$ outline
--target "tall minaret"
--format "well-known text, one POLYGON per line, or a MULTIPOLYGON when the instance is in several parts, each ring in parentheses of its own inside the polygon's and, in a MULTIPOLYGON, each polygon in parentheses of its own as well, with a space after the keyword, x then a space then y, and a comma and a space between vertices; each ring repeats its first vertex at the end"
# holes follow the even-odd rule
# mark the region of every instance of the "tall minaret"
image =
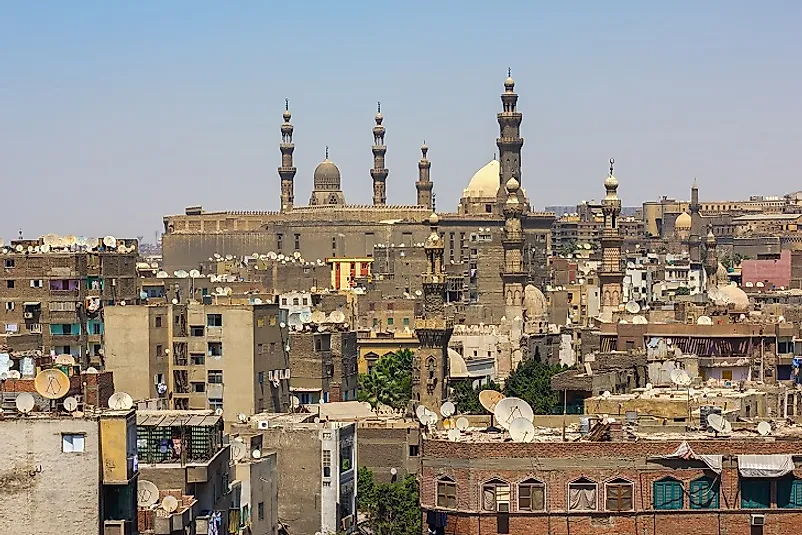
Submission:
POLYGON ((504 234, 502 241, 504 252, 504 260, 502 277, 505 302, 505 316, 510 322, 517 318, 523 318, 523 293, 527 275, 523 268, 522 251, 524 241, 522 232, 521 217, 523 213, 523 206, 516 197, 520 186, 516 178, 510 178, 506 185, 507 198, 504 205, 503 214, 505 219, 504 234))
POLYGON ((418 164, 419 170, 419 179, 416 183, 417 197, 417 205, 425 207, 429 209, 433 209, 432 202, 432 195, 433 183, 431 182, 430 173, 431 164, 427 157, 428 148, 424 140, 421 150, 422 156, 418 164))
MULTIPOLYGON (((503 207, 506 201, 507 195, 505 186, 510 179, 515 178, 521 185, 521 151, 524 141, 520 134, 520 127, 522 120, 522 114, 517 111, 517 104, 518 96, 514 91, 514 81, 511 76, 512 71, 508 70, 508 77, 505 82, 505 91, 501 96, 503 107, 502 112, 496 114, 500 129, 500 136, 497 140, 497 146, 499 150, 500 173, 497 197, 497 214, 503 213, 503 207)), ((516 194, 520 202, 524 203, 523 193, 520 188, 516 194)))
POLYGON ((691 215, 692 224, 689 236, 688 248, 691 266, 691 269, 701 270, 701 243, 702 221, 700 211, 698 188, 695 178, 691 190, 691 198, 689 207, 691 215))
POLYGON ((423 318, 415 321, 415 334, 420 343, 413 360, 413 401, 424 405, 432 410, 437 410, 447 395, 447 383, 449 375, 448 345, 452 332, 452 322, 446 318, 445 301, 446 278, 444 271, 444 242, 439 232, 439 216, 433 212, 429 218, 431 232, 424 244, 425 253, 427 258, 427 271, 423 275, 423 318))
POLYGON ((621 200, 617 197, 618 182, 613 173, 614 160, 611 158, 609 175, 605 181, 606 195, 602 202, 602 210, 604 221, 601 241, 602 251, 602 262, 599 276, 601 291, 602 311, 611 313, 617 310, 622 298, 622 293, 624 274, 621 268, 621 239, 618 220, 621 210, 621 200))
POLYGON ((294 145, 292 138, 294 127, 290 122, 291 116, 288 107, 288 99, 285 99, 285 110, 283 114, 284 122, 281 127, 282 141, 280 145, 280 149, 282 157, 281 166, 277 169, 281 179, 281 211, 284 212, 292 210, 294 202, 294 177, 296 173, 296 169, 293 165, 293 159, 294 145))
POLYGON ((376 126, 373 129, 374 142, 372 149, 374 160, 374 165, 370 172, 373 182, 373 205, 386 205, 386 181, 389 171, 385 166, 385 155, 387 149, 384 142, 385 129, 382 125, 383 118, 379 102, 377 108, 377 113, 375 117, 376 126))
POLYGON ((717 241, 712 229, 712 225, 711 224, 705 242, 704 269, 706 276, 706 288, 709 290, 725 281, 718 281, 717 278, 719 262, 717 252, 717 241))

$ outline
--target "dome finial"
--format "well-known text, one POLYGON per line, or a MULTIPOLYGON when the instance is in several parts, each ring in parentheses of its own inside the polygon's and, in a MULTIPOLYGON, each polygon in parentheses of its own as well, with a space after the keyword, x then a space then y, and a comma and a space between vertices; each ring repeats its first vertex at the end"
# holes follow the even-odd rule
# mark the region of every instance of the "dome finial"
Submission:
POLYGON ((436 193, 432 193, 432 209, 433 213, 436 213, 436 193))
POLYGON ((610 176, 613 176, 614 166, 615 161, 614 158, 610 158, 609 163, 610 163, 610 167, 609 172, 610 176))
POLYGON ((379 100, 377 103, 377 113, 381 113, 381 103, 379 100))
POLYGON ((288 98, 285 98, 285 111, 288 111, 289 107, 289 102, 288 98))
POLYGON ((328 160, 329 154, 329 148, 327 145, 325 148, 325 159, 328 160))
POLYGON ((511 67, 508 67, 508 77, 511 77, 511 67))

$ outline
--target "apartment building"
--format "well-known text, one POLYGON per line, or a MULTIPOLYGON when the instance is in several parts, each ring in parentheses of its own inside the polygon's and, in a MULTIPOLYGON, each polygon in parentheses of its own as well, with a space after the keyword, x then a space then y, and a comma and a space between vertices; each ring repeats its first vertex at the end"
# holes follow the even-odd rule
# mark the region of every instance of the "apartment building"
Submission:
POLYGON ((9 246, 1 249, 0 293, 2 324, 10 350, 38 348, 46 354, 71 354, 85 368, 89 366, 101 367, 104 363, 104 307, 125 301, 132 304, 138 297, 136 282, 136 240, 117 240, 114 245, 75 245, 76 237, 57 242, 65 246, 46 245, 50 239, 12 241, 9 246))
POLYGON ((310 328, 301 332, 290 332, 289 337, 290 368, 291 372, 290 387, 292 394, 298 398, 302 404, 356 400, 358 384, 357 367, 358 354, 357 345, 357 333, 346 329, 320 331, 310 328))
POLYGON ((242 414, 248 415, 260 412, 288 410, 290 372, 287 343, 288 337, 284 314, 275 304, 203 304, 191 302, 186 304, 130 305, 108 307, 105 314, 108 327, 106 365, 108 369, 116 371, 117 387, 131 394, 134 399, 167 398, 174 410, 221 410, 226 422, 234 421, 242 414))

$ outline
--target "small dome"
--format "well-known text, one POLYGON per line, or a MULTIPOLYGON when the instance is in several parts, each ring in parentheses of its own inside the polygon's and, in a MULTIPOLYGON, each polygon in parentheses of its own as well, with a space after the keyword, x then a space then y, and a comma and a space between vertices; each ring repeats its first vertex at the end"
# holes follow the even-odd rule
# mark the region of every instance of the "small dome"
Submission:
POLYGON ((691 229, 692 225, 692 217, 686 212, 682 212, 675 220, 675 228, 679 230, 687 230, 691 229))
POLYGON ((605 181, 605 187, 608 189, 614 189, 618 187, 618 181, 615 176, 611 174, 612 175, 609 175, 605 181))
POLYGON ((449 360, 449 377, 453 379, 463 378, 467 378, 469 377, 467 365, 463 357, 455 350, 451 348, 448 348, 447 352, 449 360))
POLYGON ((429 224, 431 225, 435 225, 439 224, 440 219, 438 215, 436 213, 432 213, 429 217, 429 224))
POLYGON ((285 122, 289 122, 291 118, 291 113, 288 111, 290 110, 285 110, 283 114, 283 117, 285 122))
POLYGON ((506 188, 507 192, 511 193, 515 193, 519 190, 520 186, 519 182, 513 177, 508 180, 506 184, 506 188))
POLYGON ((471 179, 467 187, 463 193, 463 197, 470 198, 495 198, 499 187, 500 163, 494 159, 476 172, 471 179))
POLYGON ((341 177, 338 167, 327 158, 317 166, 314 172, 314 184, 327 184, 340 183, 341 177))
POLYGON ((510 76, 508 76, 504 84, 506 89, 513 89, 514 87, 514 81, 512 77, 510 76))

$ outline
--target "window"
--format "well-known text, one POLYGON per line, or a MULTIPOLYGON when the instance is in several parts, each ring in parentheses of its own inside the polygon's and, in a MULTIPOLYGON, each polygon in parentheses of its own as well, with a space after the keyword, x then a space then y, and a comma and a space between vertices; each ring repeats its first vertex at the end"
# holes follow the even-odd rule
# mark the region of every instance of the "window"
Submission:
POLYGON ((719 509, 719 481, 706 476, 696 479, 690 483, 689 501, 691 509, 719 509))
POLYGON ((223 384, 223 370, 209 370, 207 376, 207 382, 210 384, 223 384))
POLYGON ((157 328, 161 328, 162 326, 163 321, 163 317, 161 316, 156 316, 155 319, 155 327, 157 328))
POLYGON ((258 317, 257 320, 257 327, 264 327, 266 322, 264 317, 258 317))
POLYGON ((415 457, 419 456, 419 445, 415 444, 416 445, 409 445, 409 456, 411 457, 415 457))
POLYGON ((777 506, 780 508, 791 508, 798 509, 802 508, 802 479, 791 476, 777 480, 777 506))
POLYGON ((545 510, 545 485, 539 481, 534 479, 530 479, 520 483, 518 487, 518 511, 541 511, 545 510))
POLYGON ((7 281, 7 288, 12 289, 15 287, 15 281, 11 279, 10 279, 8 280, 7 281))
POLYGON ((654 482, 653 487, 653 497, 654 509, 659 510, 674 510, 683 508, 683 500, 684 488, 682 483, 675 479, 671 478, 664 478, 654 482))
POLYGON ((296 251, 300 249, 300 234, 296 234, 298 233, 294 234, 294 248, 296 251))
POLYGON ((273 316, 270 316, 270 318, 269 322, 270 326, 276 326, 277 322, 277 318, 274 314, 273 316))
POLYGON ((331 477, 331 450, 323 450, 322 466, 323 472, 323 477, 331 477))
POLYGON ((482 510, 486 511, 505 512, 509 512, 510 508, 510 485, 501 480, 495 479, 484 484, 482 491, 482 510))
POLYGON ((388 311, 394 311, 394 303, 390 302, 389 304, 388 302, 386 306, 388 311))
POLYGON ((193 382, 192 384, 191 382, 192 388, 192 392, 197 393, 202 393, 206 391, 205 388, 205 383, 201 382, 193 382))
POLYGON ((630 511, 634 509, 633 504, 633 484, 627 480, 621 479, 615 479, 606 485, 606 511, 630 511))
POLYGON ((408 317, 404 317, 406 318, 403 318, 403 324, 406 328, 407 327, 410 325, 410 320, 408 317))
POLYGON ((5 259, 5 264, 4 262, 5 268, 11 268, 15 267, 15 260, 13 259, 5 259))
POLYGON ((155 350, 156 356, 159 357, 163 356, 164 354, 164 350, 162 345, 157 344, 155 350))
POLYGON ((83 452, 85 444, 85 436, 82 434, 62 434, 62 452, 67 453, 83 452))
POLYGON ((30 286, 33 288, 42 288, 44 282, 40 279, 35 279, 30 281, 30 286))
POLYGON ((257 344, 257 354, 263 354, 264 352, 264 345, 262 344, 257 344))
POLYGON ((288 304, 288 298, 284 297, 282 297, 281 300, 281 305, 283 306, 287 306, 288 304))
POLYGON ((257 512, 258 520, 263 521, 265 518, 265 511, 264 502, 258 502, 257 507, 257 512))
POLYGON ((15 304, 13 301, 9 301, 5 303, 5 307, 7 311, 13 311, 15 308, 15 304))
POLYGON ((191 326, 190 329, 190 335, 194 337, 203 337, 204 335, 205 330, 204 326, 191 326))
POLYGON ((309 305, 308 304, 308 299, 307 297, 303 297, 302 300, 302 304, 305 306, 309 305))
POLYGON ((208 342, 208 356, 213 357, 222 357, 223 353, 223 349, 222 342, 208 342))
POLYGON ((204 365, 205 363, 205 355, 201 354, 191 354, 191 364, 194 365, 204 365))
POLYGON ((222 314, 207 314, 207 327, 222 327, 223 321, 222 314))
POLYGON ((456 509, 457 505, 456 494, 456 484, 452 479, 445 477, 438 479, 437 486, 437 507, 452 509, 456 509))
POLYGON ((388 317, 387 320, 387 325, 390 326, 394 325, 394 318, 392 317, 388 317))
MULTIPOLYGON (((352 446, 346 446, 341 448, 340 453, 340 472, 342 473, 347 471, 352 468, 352 446)), ((324 396, 327 394, 325 392, 324 396)))
POLYGON ((771 505, 771 481, 759 479, 741 479, 741 507, 745 509, 768 509, 771 505))
POLYGON ((583 478, 569 484, 569 501, 568 505, 569 510, 580 511, 594 511, 598 509, 597 494, 597 484, 589 479, 583 478))
POLYGON ((294 297, 292 301, 293 306, 298 306, 300 302, 298 297, 294 297))
POLYGON ((209 406, 210 409, 215 411, 219 409, 222 410, 223 408, 223 399, 221 398, 208 398, 209 406))

